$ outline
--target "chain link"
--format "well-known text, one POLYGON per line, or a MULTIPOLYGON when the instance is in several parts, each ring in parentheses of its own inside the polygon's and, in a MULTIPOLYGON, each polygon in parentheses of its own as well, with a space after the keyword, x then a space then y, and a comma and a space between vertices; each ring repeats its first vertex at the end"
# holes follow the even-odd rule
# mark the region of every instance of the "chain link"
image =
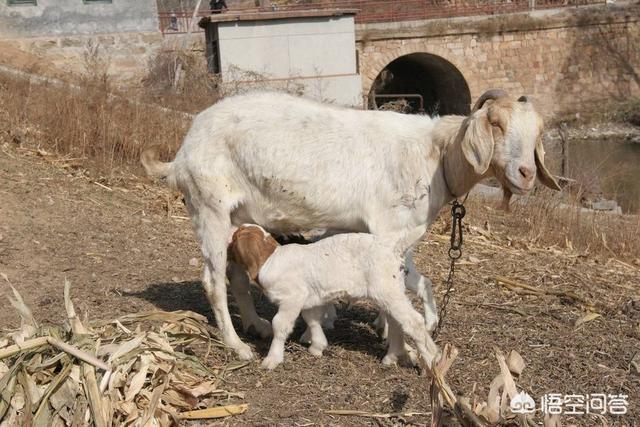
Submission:
POLYGON ((451 211, 452 220, 450 246, 448 253, 450 260, 450 267, 448 277, 446 281, 446 289, 441 306, 439 314, 439 321, 433 333, 433 339, 436 339, 444 324, 444 320, 447 313, 447 307, 452 294, 454 273, 455 273, 455 263, 462 255, 463 233, 462 220, 467 212, 463 204, 467 197, 461 204, 456 200, 453 201, 451 211))

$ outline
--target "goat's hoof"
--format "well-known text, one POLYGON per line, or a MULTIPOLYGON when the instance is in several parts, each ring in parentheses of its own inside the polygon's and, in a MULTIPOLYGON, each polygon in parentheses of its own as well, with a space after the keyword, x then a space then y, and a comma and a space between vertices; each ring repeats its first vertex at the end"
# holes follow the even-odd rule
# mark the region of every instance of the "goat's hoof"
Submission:
POLYGON ((263 361, 262 360, 261 367, 268 370, 272 370, 282 363, 282 359, 280 358, 267 356, 263 361))
POLYGON ((412 349, 399 354, 391 353, 393 354, 386 354, 382 360, 382 364, 385 366, 396 366, 398 365, 406 367, 414 367, 418 365, 418 358, 416 352, 412 349))
POLYGON ((386 340, 388 337, 388 323, 385 315, 381 313, 379 313, 375 320, 374 319, 373 325, 376 331, 376 332, 380 338, 386 340))
POLYGON ((383 358, 381 363, 385 366, 392 366, 397 365, 397 361, 398 359, 396 355, 385 355, 383 358))
POLYGON ((239 359, 245 361, 251 360, 255 357, 253 352, 249 346, 243 343, 239 346, 239 347, 235 348, 235 352, 238 358, 239 359))
POLYGON ((317 357, 322 357, 324 349, 327 347, 325 346, 313 346, 313 345, 308 348, 309 353, 317 357))
POLYGON ((400 361, 402 357, 401 353, 400 355, 395 353, 387 353, 383 358, 381 362, 383 366, 397 366, 399 361, 400 361))
POLYGON ((431 334, 436 328, 438 324, 439 320, 437 316, 430 316, 426 319, 425 323, 427 331, 431 334))
POLYGON ((326 319, 326 320, 322 322, 322 328, 325 330, 333 330, 335 327, 335 319, 326 319))
POLYGON ((411 350, 412 351, 407 351, 403 354, 401 356, 401 361, 403 366, 413 367, 418 366, 418 357, 415 351, 411 350))
POLYGON ((307 327, 304 332, 300 338, 300 342, 304 344, 311 344, 311 333, 310 328, 307 327))
POLYGON ((267 320, 262 318, 258 318, 257 320, 252 323, 246 328, 245 332, 252 330, 262 339, 266 339, 272 336, 272 328, 271 323, 267 320))

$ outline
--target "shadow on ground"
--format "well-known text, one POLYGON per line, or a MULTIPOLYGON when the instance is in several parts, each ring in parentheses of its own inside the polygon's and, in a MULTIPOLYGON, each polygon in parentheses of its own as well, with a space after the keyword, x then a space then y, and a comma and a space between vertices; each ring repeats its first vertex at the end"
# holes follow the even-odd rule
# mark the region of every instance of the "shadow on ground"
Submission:
MULTIPOLYGON (((337 346, 345 350, 361 352, 380 358, 384 356, 386 349, 384 343, 377 335, 371 325, 377 314, 373 308, 360 305, 354 305, 338 304, 338 317, 333 330, 325 331, 330 346, 337 346)), ((185 281, 181 282, 167 282, 150 284, 142 291, 123 293, 123 295, 141 299, 151 303, 159 309, 166 311, 189 310, 207 317, 210 324, 215 325, 215 320, 200 281, 185 281)), ((228 300, 234 326, 241 337, 255 345, 258 352, 264 356, 268 351, 270 340, 262 340, 249 332, 244 334, 238 308, 230 294, 228 300)), ((276 311, 276 307, 272 304, 256 289, 252 289, 253 298, 259 315, 267 319, 272 319, 276 311)), ((289 339, 297 342, 303 333, 306 326, 300 317, 289 339)), ((331 353, 331 347, 327 351, 331 353)))

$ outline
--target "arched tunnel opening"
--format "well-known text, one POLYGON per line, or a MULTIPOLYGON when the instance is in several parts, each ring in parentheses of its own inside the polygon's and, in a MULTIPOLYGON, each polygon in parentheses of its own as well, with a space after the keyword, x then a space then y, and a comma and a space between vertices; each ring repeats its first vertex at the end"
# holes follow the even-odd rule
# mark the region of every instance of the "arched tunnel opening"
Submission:
POLYGON ((399 111, 410 113, 424 113, 430 115, 445 115, 454 114, 465 115, 469 113, 471 98, 469 88, 463 75, 453 64, 441 57, 426 53, 414 53, 397 58, 386 66, 375 79, 369 94, 369 108, 393 109, 399 111))

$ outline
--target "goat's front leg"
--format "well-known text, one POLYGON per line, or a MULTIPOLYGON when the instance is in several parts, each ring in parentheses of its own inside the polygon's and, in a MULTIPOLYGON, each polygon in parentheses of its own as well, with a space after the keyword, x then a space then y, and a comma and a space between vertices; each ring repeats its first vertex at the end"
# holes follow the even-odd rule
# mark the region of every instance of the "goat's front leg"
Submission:
POLYGON ((231 291, 238 305, 244 330, 246 333, 252 326, 262 339, 268 338, 272 333, 270 322, 257 315, 250 290, 250 280, 248 274, 244 268, 233 262, 228 262, 227 275, 229 280, 231 291))
POLYGON ((427 328, 430 332, 434 331, 438 323, 438 316, 435 299, 433 294, 432 283, 430 279, 420 274, 415 267, 413 260, 413 250, 408 250, 405 255, 405 267, 407 270, 405 277, 405 287, 416 293, 421 299, 423 303, 424 315, 425 323, 427 328))
POLYGON ((250 347, 241 341, 236 332, 232 323, 228 307, 226 281, 227 245, 227 237, 231 229, 231 225, 228 216, 220 215, 203 208, 194 219, 194 225, 196 233, 200 239, 202 252, 205 259, 205 264, 203 278, 203 284, 205 292, 213 311, 224 343, 236 352, 237 356, 243 360, 253 359, 253 353, 250 347))
POLYGON ((277 312, 272 321, 273 333, 273 337, 268 355, 263 361, 261 366, 266 369, 271 370, 284 361, 284 349, 286 340, 293 329, 297 318, 301 311, 303 303, 295 300, 291 300, 281 304, 277 312))
MULTIPOLYGON (((393 317, 386 315, 385 318, 388 323, 388 348, 387 353, 382 360, 382 365, 395 365, 400 361, 406 363, 411 366, 417 366, 417 357, 414 349, 405 342, 404 335, 401 327, 393 317)), ((384 313, 381 311, 380 316, 384 313)))
POLYGON ((405 295, 393 289, 385 300, 379 302, 386 308, 384 308, 402 330, 406 334, 413 339, 418 349, 421 358, 426 362, 430 367, 435 358, 439 357, 439 349, 431 338, 430 334, 425 326, 423 317, 414 309, 409 300, 405 295))

